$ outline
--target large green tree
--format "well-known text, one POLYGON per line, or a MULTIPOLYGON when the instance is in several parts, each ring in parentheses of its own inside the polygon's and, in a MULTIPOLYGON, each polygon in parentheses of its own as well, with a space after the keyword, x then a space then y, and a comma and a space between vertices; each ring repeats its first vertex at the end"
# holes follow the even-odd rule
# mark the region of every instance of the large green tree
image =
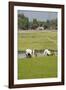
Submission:
POLYGON ((38 27, 38 23, 37 19, 33 19, 32 26, 33 29, 36 29, 38 27))
POLYGON ((50 25, 51 30, 52 29, 56 29, 57 31, 57 19, 53 19, 52 21, 51 19, 50 25))
POLYGON ((18 28, 21 29, 25 30, 29 28, 29 19, 27 17, 26 18, 24 14, 18 14, 18 28))

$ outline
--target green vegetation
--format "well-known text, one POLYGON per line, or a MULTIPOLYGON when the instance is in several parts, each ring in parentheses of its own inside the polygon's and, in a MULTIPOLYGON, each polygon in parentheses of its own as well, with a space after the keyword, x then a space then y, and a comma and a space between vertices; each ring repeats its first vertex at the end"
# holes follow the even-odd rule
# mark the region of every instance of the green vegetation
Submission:
MULTIPOLYGON (((57 56, 43 56, 41 57, 37 57, 27 58, 19 59, 18 57, 18 79, 26 79, 41 78, 46 78, 57 77, 57 56)), ((23 51, 24 49, 24 52, 27 48, 41 50, 42 48, 42 50, 47 48, 48 49, 52 49, 57 50, 57 31, 47 31, 49 30, 45 31, 39 31, 35 30, 37 31, 32 30, 20 31, 19 29, 18 34, 18 49, 19 51, 23 51)))
POLYGON ((57 31, 22 31, 24 32, 20 31, 22 32, 18 32, 18 50, 20 51, 28 49, 27 48, 40 50, 41 49, 47 49, 45 48, 57 50, 57 31))
POLYGON ((37 19, 33 19, 32 26, 31 27, 32 29, 36 29, 38 27, 38 23, 37 19))
POLYGON ((57 19, 48 20, 44 21, 39 20, 41 21, 39 21, 35 18, 34 17, 32 21, 29 21, 29 18, 25 16, 25 15, 21 13, 22 14, 18 14, 18 28, 24 30, 28 30, 26 29, 30 30, 28 29, 34 29, 34 30, 38 27, 44 27, 44 29, 51 29, 49 30, 56 29, 57 31, 57 19))
POLYGON ((18 79, 27 79, 40 78, 46 78, 57 77, 57 57, 55 56, 46 56, 42 57, 38 57, 30 58, 19 59, 18 62, 18 79))
POLYGON ((28 28, 29 24, 28 26, 29 22, 28 18, 23 15, 24 14, 19 14, 18 17, 18 28, 25 30, 28 29, 28 28))

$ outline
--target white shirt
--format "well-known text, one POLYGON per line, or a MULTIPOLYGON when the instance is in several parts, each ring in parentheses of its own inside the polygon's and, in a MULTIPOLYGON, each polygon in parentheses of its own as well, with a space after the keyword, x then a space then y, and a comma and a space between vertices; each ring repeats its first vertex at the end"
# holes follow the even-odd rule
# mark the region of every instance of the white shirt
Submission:
POLYGON ((44 50, 44 55, 48 55, 46 54, 50 55, 52 53, 47 49, 44 50))
POLYGON ((28 54, 28 53, 32 55, 32 50, 30 49, 26 49, 26 54, 28 54))

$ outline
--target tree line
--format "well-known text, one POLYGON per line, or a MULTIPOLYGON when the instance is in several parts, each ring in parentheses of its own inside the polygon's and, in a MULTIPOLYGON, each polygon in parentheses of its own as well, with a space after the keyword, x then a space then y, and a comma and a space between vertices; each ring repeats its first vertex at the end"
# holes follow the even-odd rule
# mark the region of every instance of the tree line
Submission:
POLYGON ((50 30, 54 29, 57 30, 57 19, 48 20, 44 21, 39 21, 35 18, 34 17, 33 21, 29 21, 29 18, 27 17, 23 14, 18 14, 18 29, 25 30, 31 29, 30 30, 34 29, 34 30, 38 28, 39 27, 43 27, 45 29, 49 29, 50 30))

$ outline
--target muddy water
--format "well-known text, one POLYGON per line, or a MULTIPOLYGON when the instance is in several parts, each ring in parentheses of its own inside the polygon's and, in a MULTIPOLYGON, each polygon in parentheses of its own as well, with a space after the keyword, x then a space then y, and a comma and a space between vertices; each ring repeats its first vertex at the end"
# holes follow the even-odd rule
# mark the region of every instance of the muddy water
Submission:
MULTIPOLYGON (((18 53, 18 57, 19 59, 26 58, 26 56, 25 51, 21 52, 23 51, 19 52, 18 53)), ((36 54, 35 58, 36 56, 39 57, 44 56, 43 51, 42 52, 38 51, 37 53, 36 51, 36 54)), ((57 55, 57 51, 55 51, 53 52, 56 57, 57 55)))
POLYGON ((19 59, 24 58, 26 58, 26 54, 24 53, 18 53, 18 57, 19 59))

